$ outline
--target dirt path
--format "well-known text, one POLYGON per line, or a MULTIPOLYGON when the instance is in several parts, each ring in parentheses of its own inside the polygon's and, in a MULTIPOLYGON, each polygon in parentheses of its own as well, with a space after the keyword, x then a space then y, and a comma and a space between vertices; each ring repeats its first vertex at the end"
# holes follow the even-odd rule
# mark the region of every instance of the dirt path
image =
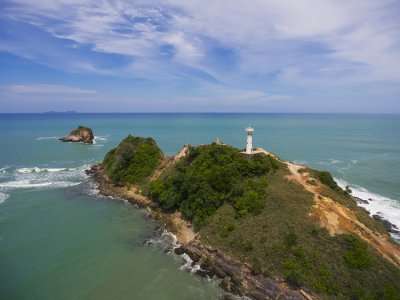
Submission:
POLYGON ((388 234, 381 234, 372 230, 358 220, 353 211, 328 197, 321 195, 320 191, 321 189, 316 179, 312 178, 308 172, 299 172, 300 169, 304 169, 304 166, 289 162, 286 163, 291 174, 287 178, 296 182, 303 186, 306 190, 313 194, 315 203, 311 215, 319 220, 321 226, 327 229, 330 234, 333 235, 345 233, 352 233, 357 235, 372 246, 383 256, 394 264, 400 267, 400 247, 392 242, 390 240, 388 234), (315 182, 318 184, 310 184, 310 180, 315 182))

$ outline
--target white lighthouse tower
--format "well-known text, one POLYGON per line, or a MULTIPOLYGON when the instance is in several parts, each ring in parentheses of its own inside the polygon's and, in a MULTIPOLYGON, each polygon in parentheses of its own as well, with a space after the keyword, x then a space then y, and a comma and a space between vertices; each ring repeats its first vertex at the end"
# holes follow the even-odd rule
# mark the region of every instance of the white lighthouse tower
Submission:
POLYGON ((253 135, 254 129, 251 127, 249 127, 245 129, 247 133, 247 139, 246 150, 246 154, 252 154, 253 148, 253 135))

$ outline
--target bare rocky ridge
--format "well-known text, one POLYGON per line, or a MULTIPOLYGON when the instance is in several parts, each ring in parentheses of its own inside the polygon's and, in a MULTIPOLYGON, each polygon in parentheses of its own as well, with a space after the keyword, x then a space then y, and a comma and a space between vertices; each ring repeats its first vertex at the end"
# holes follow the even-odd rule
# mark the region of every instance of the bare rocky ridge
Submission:
POLYGON ((94 140, 94 135, 92 129, 83 126, 79 126, 79 127, 73 130, 66 136, 59 139, 60 141, 67 142, 79 142, 87 144, 93 144, 94 140))

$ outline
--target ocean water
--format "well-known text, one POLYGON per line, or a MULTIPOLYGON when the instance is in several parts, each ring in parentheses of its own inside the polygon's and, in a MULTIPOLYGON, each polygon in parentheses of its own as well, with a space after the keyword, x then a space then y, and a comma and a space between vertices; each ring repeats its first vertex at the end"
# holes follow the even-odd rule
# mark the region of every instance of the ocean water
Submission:
POLYGON ((307 164, 315 168, 330 171, 342 186, 349 185, 356 196, 371 200, 365 207, 373 213, 377 213, 400 227, 400 115, 248 114, 56 114, 0 114, 0 249, 0 295, 6 299, 217 299, 221 292, 215 282, 205 280, 181 269, 183 262, 181 258, 165 253, 161 247, 145 245, 145 241, 152 237, 157 224, 145 217, 143 211, 121 201, 115 201, 99 196, 84 174, 84 169, 101 160, 106 153, 128 134, 154 137, 166 154, 173 155, 185 144, 199 144, 212 142, 217 136, 226 143, 243 148, 245 144, 244 128, 250 125, 255 128, 254 144, 277 154, 284 159, 307 164), (80 124, 93 128, 97 143, 90 145, 61 143, 56 139, 80 124))

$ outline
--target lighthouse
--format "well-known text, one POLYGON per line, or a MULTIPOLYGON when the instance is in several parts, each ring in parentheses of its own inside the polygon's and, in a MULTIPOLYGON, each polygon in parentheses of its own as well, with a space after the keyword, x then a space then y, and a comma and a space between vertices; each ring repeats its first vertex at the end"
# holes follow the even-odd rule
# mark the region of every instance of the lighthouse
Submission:
POLYGON ((246 154, 252 154, 253 148, 253 135, 254 129, 251 127, 249 127, 245 129, 247 133, 247 139, 246 150, 246 154))

